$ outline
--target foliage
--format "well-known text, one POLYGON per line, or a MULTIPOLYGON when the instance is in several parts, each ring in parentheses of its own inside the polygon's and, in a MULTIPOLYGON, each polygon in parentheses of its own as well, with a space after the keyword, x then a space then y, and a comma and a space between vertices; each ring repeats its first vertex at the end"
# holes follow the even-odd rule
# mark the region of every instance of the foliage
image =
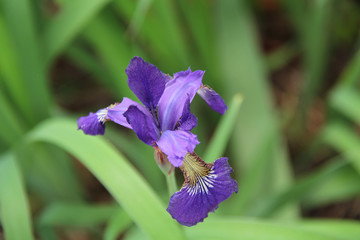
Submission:
POLYGON ((358 128, 360 121, 359 105, 360 51, 354 43, 350 46, 353 53, 333 85, 327 82, 331 56, 337 44, 348 44, 352 29, 358 29, 360 7, 353 1, 348 0, 339 2, 330 0, 296 1, 290 0, 272 1, 289 18, 295 36, 270 53, 263 53, 257 31, 260 24, 254 19, 262 1, 150 0, 60 0, 54 1, 0 0, 0 221, 5 239, 58 239, 62 235, 79 229, 92 238, 117 239, 120 235, 126 239, 360 239, 359 222, 343 220, 310 220, 302 217, 300 212, 360 196, 360 140, 358 128), (77 102, 74 93, 89 99, 76 84, 77 79, 71 77, 67 88, 54 91, 54 75, 59 59, 70 64, 92 78, 85 83, 103 89, 114 102, 133 95, 126 84, 125 68, 134 55, 141 56, 168 74, 189 68, 206 70, 205 81, 224 97, 229 106, 228 112, 221 118, 209 111, 199 102, 194 102, 199 114, 199 126, 195 129, 201 143, 196 151, 209 163, 223 155, 228 156, 239 185, 239 193, 220 205, 218 210, 202 223, 190 228, 181 227, 166 211, 167 202, 165 180, 154 162, 151 150, 127 132, 109 128, 104 137, 87 136, 76 130, 76 117, 104 106, 92 103, 74 113, 67 112, 60 100, 69 95, 71 103, 77 102), (297 103, 288 109, 274 106, 270 75, 292 63, 295 57, 301 57, 301 85, 298 89, 297 103), (79 177, 84 170, 83 165, 105 187, 112 201, 103 203, 92 200, 85 182, 79 177), (325 116, 320 128, 308 135, 307 126, 308 116, 320 100, 323 104, 325 116), (286 142, 304 141, 296 155, 290 155, 286 142), (336 16, 349 13, 350 24, 332 29, 330 25, 345 24, 336 16), (324 163, 319 167, 312 167, 320 156, 324 163), (298 174, 303 169, 311 170, 304 174, 298 174))

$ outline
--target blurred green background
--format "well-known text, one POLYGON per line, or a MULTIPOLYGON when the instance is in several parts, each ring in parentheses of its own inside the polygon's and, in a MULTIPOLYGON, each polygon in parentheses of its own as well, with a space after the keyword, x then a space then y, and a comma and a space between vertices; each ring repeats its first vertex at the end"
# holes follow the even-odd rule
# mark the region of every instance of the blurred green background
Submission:
MULTIPOLYGON (((347 239, 360 239, 360 86, 360 3, 354 0, 142 0, 0 0, 0 239, 234 239, 347 239), (163 72, 171 74, 188 68, 206 70, 203 82, 214 88, 228 102, 229 110, 223 117, 214 113, 196 96, 191 110, 198 118, 199 125, 194 131, 201 143, 195 151, 209 163, 221 156, 227 156, 234 170, 233 177, 239 182, 239 192, 226 201, 202 223, 190 228, 180 226, 166 211, 169 198, 164 177, 154 161, 152 148, 139 141, 133 132, 110 123, 104 137, 87 136, 76 130, 76 118, 122 100, 124 96, 136 99, 127 86, 125 70, 132 56, 139 56, 159 67, 163 72)), ((179 188, 183 180, 181 173, 177 172, 179 188)))

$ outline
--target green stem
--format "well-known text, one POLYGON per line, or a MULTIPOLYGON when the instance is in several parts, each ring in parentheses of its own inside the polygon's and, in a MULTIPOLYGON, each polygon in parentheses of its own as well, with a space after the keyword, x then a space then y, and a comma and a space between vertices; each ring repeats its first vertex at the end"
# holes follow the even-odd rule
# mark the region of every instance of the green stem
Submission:
POLYGON ((175 175, 175 170, 172 170, 171 173, 167 174, 166 177, 167 184, 168 188, 169 195, 171 196, 177 191, 177 187, 175 175))

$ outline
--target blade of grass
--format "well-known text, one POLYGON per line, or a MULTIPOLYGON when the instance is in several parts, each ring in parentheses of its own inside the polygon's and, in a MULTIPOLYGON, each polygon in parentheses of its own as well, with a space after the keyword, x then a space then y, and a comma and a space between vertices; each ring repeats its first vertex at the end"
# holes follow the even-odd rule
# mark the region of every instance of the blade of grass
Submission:
POLYGON ((90 20, 111 0, 74 0, 72 1, 68 1, 64 4, 63 8, 59 14, 49 23, 43 37, 46 51, 45 52, 46 56, 45 57, 47 63, 49 64, 66 46, 68 44, 74 39, 90 20))
POLYGON ((133 16, 131 17, 129 25, 128 30, 131 34, 133 38, 136 38, 145 20, 146 15, 150 8, 153 3, 153 0, 139 0, 134 11, 130 11, 133 12, 133 16))
POLYGON ((84 199, 84 194, 71 162, 67 154, 60 149, 50 144, 39 143, 29 146, 25 145, 21 148, 17 149, 19 160, 20 163, 27 181, 33 192, 37 194, 39 198, 45 202, 62 201, 67 201, 78 202, 84 199))
POLYGON ((179 6, 181 8, 183 17, 182 21, 187 22, 186 28, 189 31, 188 36, 191 50, 194 52, 192 60, 191 65, 195 69, 199 68, 204 69, 204 65, 206 66, 207 72, 206 76, 212 80, 207 83, 215 89, 219 89, 222 84, 221 81, 215 81, 219 75, 218 69, 216 65, 216 51, 211 51, 215 44, 215 33, 212 28, 216 23, 215 19, 212 16, 213 4, 205 0, 191 1, 182 0, 180 1, 175 1, 179 6))
POLYGON ((0 57, 0 71, 2 76, 3 76, 2 80, 17 107, 21 112, 29 120, 33 120, 29 98, 28 93, 26 90, 26 86, 22 83, 19 67, 18 61, 14 50, 14 45, 13 45, 4 21, 3 17, 0 13, 0 46, 2 46, 0 57))
POLYGON ((359 152, 360 140, 359 135, 355 133, 352 128, 345 124, 340 122, 330 122, 324 129, 322 133, 322 138, 323 136, 324 141, 336 149, 349 160, 356 170, 360 173, 360 150, 359 152))
POLYGON ((220 157, 224 152, 228 142, 233 132, 234 126, 236 122, 237 118, 243 98, 240 94, 236 94, 233 98, 230 104, 229 108, 226 113, 221 119, 217 127, 213 136, 208 145, 203 157, 204 161, 209 163, 220 157))
POLYGON ((330 163, 323 168, 315 172, 313 172, 308 176, 304 177, 300 180, 299 180, 287 189, 280 193, 273 196, 269 196, 263 207, 258 210, 257 216, 262 217, 268 217, 274 214, 278 210, 291 202, 301 200, 304 196, 309 195, 315 190, 316 192, 319 188, 319 185, 328 180, 338 176, 338 173, 347 166, 349 166, 347 162, 341 159, 330 163))
POLYGON ((37 32, 37 27, 35 24, 32 10, 32 6, 29 0, 23 0, 13 1, 1 0, 0 2, 4 13, 6 26, 10 34, 11 40, 15 47, 14 48, 19 65, 22 82, 21 84, 24 85, 27 92, 27 98, 33 118, 29 120, 33 126, 36 121, 42 120, 48 116, 51 103, 51 99, 45 75, 45 65, 43 59, 41 48, 41 42, 37 32))
POLYGON ((116 211, 108 222, 104 232, 104 236, 103 239, 106 240, 116 240, 121 233, 129 227, 132 223, 132 221, 126 213, 121 209, 120 209, 116 211))
POLYGON ((166 189, 164 176, 161 172, 156 163, 153 156, 154 154, 154 150, 151 146, 139 144, 138 139, 134 133, 130 133, 130 137, 128 134, 121 134, 113 128, 108 130, 105 135, 123 154, 129 157, 129 158, 144 176, 154 189, 158 191, 163 191, 166 189))
POLYGON ((2 89, 0 89, 0 113, 2 117, 0 119, 0 138, 9 145, 10 145, 18 140, 22 135, 25 131, 24 126, 14 109, 8 101, 2 89))
POLYGON ((359 223, 354 221, 344 220, 307 220, 309 221, 304 221, 299 224, 299 228, 306 230, 311 231, 322 233, 325 233, 331 236, 333 236, 339 239, 350 240, 356 239, 360 238, 360 230, 359 223))
POLYGON ((332 0, 316 0, 311 2, 310 1, 307 18, 302 19, 308 22, 302 33, 301 31, 304 51, 306 74, 306 78, 305 85, 302 91, 302 98, 301 104, 306 107, 308 107, 314 97, 318 92, 323 80, 328 57, 327 57, 330 52, 329 47, 329 39, 331 27, 330 22, 332 15, 332 0))
POLYGON ((126 80, 125 68, 126 68, 132 56, 131 51, 131 46, 126 40, 124 34, 124 30, 110 11, 106 11, 93 20, 86 29, 84 34, 87 40, 95 50, 102 60, 108 71, 112 76, 107 82, 109 87, 114 90, 117 95, 124 96, 134 99, 137 99, 128 86, 126 80))
POLYGON ((210 219, 200 225, 190 228, 186 228, 186 233, 189 239, 205 240, 214 239, 225 239, 230 240, 234 239, 259 240, 267 240, 271 239, 282 240, 306 240, 310 239, 315 240, 334 240, 347 239, 328 234, 324 231, 305 230, 298 227, 296 225, 286 224, 279 222, 268 222, 256 220, 238 219, 230 219, 221 218, 217 219, 210 219))
POLYGON ((118 206, 104 205, 91 205, 87 204, 59 203, 55 203, 46 208, 43 212, 38 220, 38 225, 42 227, 92 227, 101 224, 110 219, 112 215, 116 212, 119 207, 118 206))
POLYGON ((119 203, 137 225, 147 233, 151 237, 155 239, 183 239, 183 235, 176 222, 167 214, 163 205, 159 199, 149 186, 120 153, 115 150, 104 138, 100 137, 86 136, 81 132, 76 130, 76 121, 71 119, 51 119, 43 123, 29 135, 29 141, 43 141, 55 144, 63 148, 76 157, 93 173, 119 203))
MULTIPOLYGON (((191 59, 190 52, 186 43, 185 35, 182 30, 183 28, 182 24, 177 15, 176 9, 172 1, 162 0, 153 0, 153 3, 149 11, 148 11, 142 26, 139 30, 139 34, 136 40, 139 40, 144 43, 143 46, 144 52, 148 52, 152 59, 153 64, 164 62, 164 59, 177 59, 177 61, 168 61, 166 65, 170 66, 167 72, 173 72, 179 69, 185 69, 188 65, 191 59)), ((123 16, 127 19, 131 19, 135 18, 134 14, 137 6, 135 2, 131 3, 125 2, 127 1, 115 0, 114 4, 119 15, 123 16)))
POLYGON ((360 74, 360 49, 358 49, 349 63, 347 64, 345 69, 342 73, 339 80, 339 84, 342 85, 353 85, 357 82, 358 82, 360 74))
POLYGON ((316 208, 317 207, 342 201, 359 196, 360 192, 360 179, 358 174, 354 168, 350 164, 338 170, 332 177, 324 179, 318 182, 315 190, 305 194, 302 198, 302 206, 306 209, 316 208))
POLYGON ((10 151, 0 156, 0 208, 1 220, 4 230, 6 239, 13 240, 33 240, 32 225, 31 216, 24 184, 22 177, 14 156, 10 151))
POLYGON ((353 121, 359 124, 360 124, 360 91, 357 90, 350 86, 338 86, 332 93, 330 97, 330 103, 332 107, 353 121))
MULTIPOLYGON (((223 73, 223 78, 228 79, 227 84, 227 95, 230 96, 237 92, 241 92, 246 100, 242 106, 242 113, 238 120, 238 124, 234 131, 234 138, 232 141, 232 150, 238 160, 234 173, 243 171, 248 178, 241 178, 240 181, 244 184, 253 182, 252 196, 242 194, 236 197, 240 203, 244 203, 243 198, 248 198, 250 205, 244 206, 236 205, 238 209, 232 212, 239 212, 241 209, 246 210, 255 207, 262 201, 266 200, 267 195, 285 188, 291 184, 292 180, 291 172, 286 154, 285 148, 280 137, 279 126, 271 101, 270 88, 267 84, 265 69, 256 39, 255 29, 251 15, 248 10, 244 1, 235 1, 218 1, 217 9, 218 17, 218 35, 219 64, 223 73), (265 161, 267 165, 266 174, 259 174, 255 180, 250 171, 254 169, 255 164, 262 162, 258 158, 260 153, 267 151, 269 142, 275 143, 269 151, 270 155, 263 155, 265 161), (269 140, 269 136, 274 138, 269 140)), ((283 210, 283 216, 290 217, 297 217, 297 207, 293 205, 283 210)))
POLYGON ((118 94, 117 90, 119 89, 110 87, 112 84, 111 83, 116 81, 113 77, 99 61, 81 46, 79 45, 74 46, 74 44, 73 44, 66 49, 65 55, 75 64, 86 72, 94 76, 95 80, 97 80, 101 85, 105 85, 108 86, 111 91, 114 91, 113 94, 118 94))

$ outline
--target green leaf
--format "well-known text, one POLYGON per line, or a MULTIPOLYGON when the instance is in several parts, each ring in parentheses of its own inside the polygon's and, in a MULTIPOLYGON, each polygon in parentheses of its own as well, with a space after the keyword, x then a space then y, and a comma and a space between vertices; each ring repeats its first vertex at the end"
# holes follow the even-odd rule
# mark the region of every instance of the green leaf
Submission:
POLYGON ((71 203, 55 203, 46 208, 41 215, 38 221, 38 225, 42 227, 50 227, 48 226, 57 227, 92 227, 103 223, 109 219, 116 212, 119 207, 118 206, 104 205, 90 205, 81 203, 77 204, 71 203))
POLYGON ((57 201, 64 201, 79 202, 84 199, 84 193, 72 162, 68 155, 61 149, 53 145, 40 143, 30 145, 22 144, 17 148, 17 156, 22 168, 27 182, 33 193, 46 203, 57 201))
POLYGON ((360 138, 352 128, 345 124, 340 122, 331 122, 323 129, 322 136, 325 142, 329 144, 336 149, 352 163, 356 170, 360 173, 360 153, 359 149, 360 143, 360 138))
POLYGON ((304 52, 306 75, 305 85, 302 92, 302 99, 301 103, 306 107, 308 107, 314 97, 318 92, 323 80, 329 53, 330 53, 329 46, 329 39, 331 27, 331 21, 333 9, 332 5, 333 1, 331 0, 315 0, 310 2, 306 17, 301 20, 304 22, 303 27, 299 33, 302 41, 304 52))
POLYGON ((324 231, 305 230, 297 227, 297 224, 286 222, 287 223, 273 221, 269 222, 256 220, 240 219, 235 218, 231 219, 219 218, 205 221, 205 222, 191 228, 186 228, 186 233, 189 239, 204 240, 220 239, 235 240, 241 239, 252 240, 269 240, 273 239, 280 240, 309 240, 307 239, 316 240, 334 240, 347 239, 336 236, 333 236, 324 231))
POLYGON ((32 118, 28 120, 33 126, 38 121, 48 117, 51 103, 50 92, 48 88, 44 58, 43 58, 40 38, 38 34, 38 30, 34 20, 31 1, 27 0, 10 1, 6 0, 1 0, 0 2, 4 15, 5 23, 11 39, 19 66, 20 73, 22 81, 21 85, 25 86, 26 92, 26 100, 30 103, 29 106, 31 107, 29 111, 32 113, 32 118))
POLYGON ((89 21, 111 0, 74 0, 72 1, 67 1, 63 7, 61 11, 48 25, 43 37, 44 37, 45 47, 46 59, 48 63, 52 61, 66 46, 68 44, 74 39, 89 21))
POLYGON ((16 111, 8 101, 8 100, 5 96, 2 89, 0 89, 0 113, 2 117, 0 119, 0 138, 9 145, 10 145, 17 141, 22 135, 25 131, 23 125, 18 116, 16 111))
POLYGON ((119 152, 102 137, 86 136, 80 131, 76 131, 76 121, 71 119, 51 119, 44 122, 32 132, 28 139, 30 141, 43 141, 52 143, 64 149, 79 159, 99 180, 107 189, 112 196, 117 200, 124 210, 128 213, 132 220, 152 238, 157 239, 184 239, 177 222, 170 217, 160 200, 145 181, 119 152))
MULTIPOLYGON (((101 63, 90 53, 86 50, 84 46, 72 44, 72 45, 67 48, 65 54, 67 58, 68 58, 76 65, 86 72, 94 76, 97 81, 102 85, 112 86, 111 82, 113 82, 116 80, 112 80, 113 77, 101 63)), ((109 90, 115 91, 116 88, 113 87, 109 90)))
POLYGON ((4 230, 6 239, 13 240, 30 240, 34 239, 32 231, 32 227, 31 216, 24 184, 20 171, 17 165, 15 157, 12 153, 8 152, 0 156, 0 208, 1 220, 4 230))
POLYGON ((299 224, 299 228, 310 231, 322 233, 327 233, 325 234, 338 238, 336 239, 350 240, 359 239, 360 237, 360 227, 358 222, 346 220, 307 220, 309 221, 304 221, 299 224))
POLYGON ((116 127, 108 126, 109 130, 107 131, 105 135, 124 155, 128 157, 135 166, 144 176, 146 180, 150 183, 155 190, 160 191, 164 191, 166 188, 166 182, 162 173, 160 169, 159 169, 153 156, 154 154, 154 149, 147 145, 141 143, 134 132, 124 135, 124 133, 117 131, 116 127))
POLYGON ((350 199, 359 196, 360 192, 360 180, 358 172, 349 164, 341 168, 328 177, 318 181, 317 183, 311 191, 302 196, 302 204, 304 208, 309 209, 350 199))
POLYGON ((359 81, 360 71, 360 49, 358 49, 351 60, 346 66, 345 70, 342 73, 339 80, 339 86, 351 86, 355 84, 359 81))
POLYGON ((113 215, 110 220, 109 220, 104 232, 104 240, 113 240, 117 239, 118 236, 132 224, 132 222, 128 215, 121 209, 118 209, 113 215))
POLYGON ((0 74, 2 77, 1 81, 3 81, 5 86, 11 97, 16 104, 17 108, 26 116, 26 119, 32 119, 31 107, 28 94, 26 90, 26 85, 22 81, 18 61, 16 57, 15 48, 11 40, 8 29, 7 29, 2 15, 0 15, 0 46, 2 46, 1 50, 0 59, 0 74))
MULTIPOLYGON (((153 64, 164 62, 164 59, 176 59, 176 61, 168 61, 166 65, 171 65, 171 69, 168 69, 169 72, 188 67, 190 60, 190 53, 188 45, 186 43, 186 35, 183 31, 184 28, 183 23, 178 16, 177 8, 173 1, 161 0, 153 0, 152 7, 147 11, 142 12, 145 13, 143 25, 138 29, 139 35, 134 37, 135 39, 144 43, 144 52, 149 52, 152 58, 153 64)), ((137 7, 135 2, 130 2, 119 0, 115 0, 114 4, 120 16, 124 16, 128 19, 135 19, 137 12, 137 7)), ((141 0, 137 4, 143 4, 141 0)))
POLYGON ((328 181, 337 176, 339 172, 345 168, 349 164, 342 159, 330 163, 321 169, 313 172, 308 176, 302 178, 296 182, 286 190, 280 193, 269 196, 267 200, 264 204, 263 208, 259 209, 257 215, 263 217, 268 217, 270 216, 279 209, 285 206, 291 202, 302 200, 305 196, 317 191, 321 191, 321 184, 328 181))
POLYGON ((128 86, 126 81, 127 77, 125 73, 125 69, 129 63, 129 62, 132 57, 131 45, 126 40, 124 30, 115 17, 112 12, 105 11, 107 12, 102 13, 90 23, 84 32, 84 36, 99 56, 107 70, 112 77, 106 81, 107 85, 113 92, 115 96, 125 96, 133 99, 137 99, 128 86))
MULTIPOLYGON (((243 176, 239 182, 245 186, 252 185, 250 195, 240 194, 235 197, 238 204, 234 203, 236 209, 231 209, 232 213, 239 212, 250 215, 250 211, 258 206, 259 202, 266 200, 268 195, 286 188, 292 181, 291 172, 285 147, 282 143, 278 121, 272 102, 271 92, 266 75, 265 68, 256 36, 253 19, 244 1, 227 0, 229 1, 218 1, 216 8, 218 18, 217 39, 219 59, 223 79, 228 79, 225 81, 228 97, 241 91, 245 100, 242 106, 242 114, 239 116, 232 140, 232 149, 237 161, 234 165, 235 173, 243 176), (259 172, 255 178, 251 171, 259 172)), ((290 217, 297 217, 297 206, 290 206, 284 210, 283 216, 290 217)))
POLYGON ((216 159, 220 157, 224 152, 228 142, 233 132, 236 122, 237 118, 243 98, 240 94, 236 94, 233 98, 230 104, 229 108, 225 114, 221 119, 219 123, 211 140, 208 145, 207 149, 204 155, 204 162, 212 162, 216 159))
POLYGON ((343 114, 353 121, 359 124, 360 124, 360 91, 359 91, 355 88, 351 86, 347 86, 339 85, 332 93, 330 97, 330 102, 331 106, 341 113, 343 114))

